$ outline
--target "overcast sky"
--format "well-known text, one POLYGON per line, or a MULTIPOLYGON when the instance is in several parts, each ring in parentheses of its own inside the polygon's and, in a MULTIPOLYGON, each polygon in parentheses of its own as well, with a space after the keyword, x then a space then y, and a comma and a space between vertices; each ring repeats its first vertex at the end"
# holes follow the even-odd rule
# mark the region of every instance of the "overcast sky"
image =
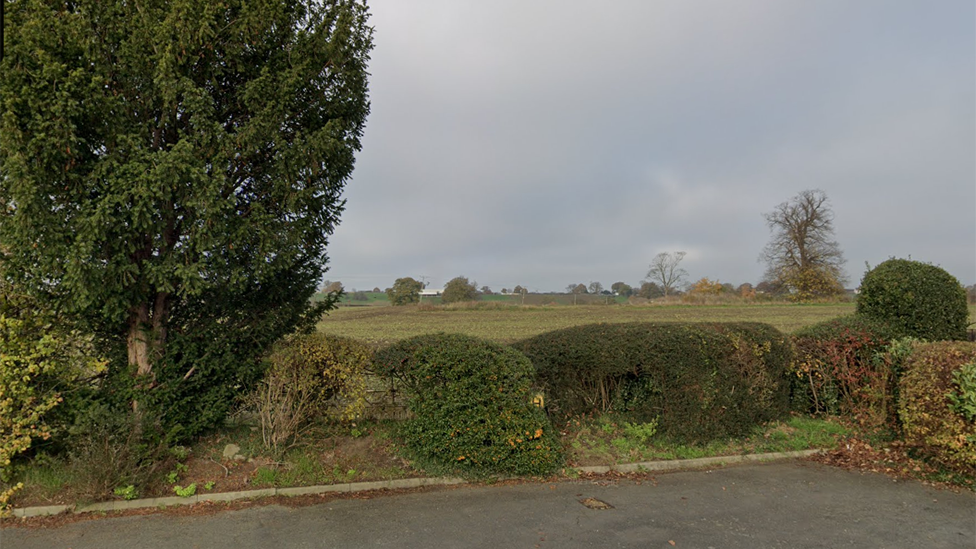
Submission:
POLYGON ((331 278, 355 289, 387 288, 400 276, 424 277, 434 288, 461 274, 496 291, 519 284, 536 291, 563 290, 569 283, 639 283, 657 252, 682 250, 690 281, 705 277, 735 284, 760 282, 765 266, 756 260, 771 235, 762 215, 805 189, 823 189, 830 199, 851 288, 857 285, 865 270, 894 255, 940 265, 967 285, 976 282, 976 4, 971 0, 671 0, 409 0, 371 0, 375 42, 370 72, 372 108, 356 170, 346 189, 347 208, 329 246, 331 278))

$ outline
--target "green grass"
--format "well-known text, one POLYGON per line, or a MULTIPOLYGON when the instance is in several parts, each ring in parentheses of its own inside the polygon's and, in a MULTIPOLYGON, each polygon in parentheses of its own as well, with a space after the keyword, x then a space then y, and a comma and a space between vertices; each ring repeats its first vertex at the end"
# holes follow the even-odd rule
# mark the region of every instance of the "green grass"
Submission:
POLYGON ((342 483, 356 481, 360 472, 353 467, 345 467, 339 464, 324 465, 315 453, 304 450, 295 450, 287 454, 285 458, 286 465, 279 467, 261 467, 256 470, 253 483, 257 486, 262 487, 272 486, 281 487, 305 486, 342 483))
POLYGON ((582 465, 612 463, 630 463, 644 461, 676 459, 692 459, 706 457, 792 451, 836 447, 838 437, 850 434, 850 430, 834 421, 804 417, 794 417, 782 422, 774 422, 756 429, 750 436, 738 439, 718 440, 696 445, 682 444, 654 435, 650 424, 632 424, 622 421, 618 422, 611 416, 603 416, 592 420, 571 422, 564 440, 571 463, 582 465))
POLYGON ((719 322, 748 321, 768 323, 785 332, 792 332, 805 326, 855 312, 852 303, 811 304, 689 305, 605 306, 597 305, 563 306, 512 306, 495 302, 474 305, 341 308, 332 312, 318 324, 318 329, 325 333, 349 337, 375 344, 387 344, 418 335, 441 332, 462 333, 504 343, 508 343, 549 331, 583 324, 646 321, 675 322, 719 322))
POLYGON ((26 485, 34 487, 40 499, 52 499, 74 483, 76 479, 63 460, 52 459, 42 454, 33 460, 30 467, 26 468, 21 481, 26 485))

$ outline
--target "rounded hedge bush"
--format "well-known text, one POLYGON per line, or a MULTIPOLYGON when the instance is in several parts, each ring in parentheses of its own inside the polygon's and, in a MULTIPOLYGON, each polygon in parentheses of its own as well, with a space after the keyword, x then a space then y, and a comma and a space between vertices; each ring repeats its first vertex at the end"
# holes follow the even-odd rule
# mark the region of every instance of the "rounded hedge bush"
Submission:
POLYGON ((857 314, 888 323, 903 336, 909 336, 932 341, 965 339, 968 320, 968 313, 965 290, 957 279, 941 268, 913 260, 889 259, 866 273, 862 281, 856 305, 857 314))
POLYGON ((562 419, 583 414, 619 413, 641 422, 657 421, 658 431, 671 439, 691 442, 744 435, 761 423, 784 416, 788 411, 789 381, 787 377, 792 354, 790 344, 784 335, 771 326, 755 323, 695 324, 623 323, 579 326, 542 334, 515 344, 535 365, 539 384, 545 389, 549 411, 562 419))
POLYGON ((905 371, 900 382, 900 398, 898 410, 905 442, 948 468, 971 476, 976 469, 976 344, 965 342, 939 342, 918 345, 905 362, 905 371))
POLYGON ((374 370, 403 382, 410 393, 408 408, 413 415, 401 425, 406 447, 423 463, 455 472, 475 476, 499 474, 526 475, 545 475, 554 472, 562 462, 560 444, 544 410, 532 404, 535 393, 532 387, 534 372, 528 358, 513 349, 473 337, 456 334, 433 334, 408 339, 381 350, 374 357, 374 370))
POLYGON ((894 421, 895 415, 894 403, 897 375, 894 364, 881 356, 897 333, 886 323, 863 316, 853 315, 826 321, 803 328, 793 334, 796 357, 793 368, 791 401, 794 409, 804 413, 822 413, 853 416, 877 426, 894 421))

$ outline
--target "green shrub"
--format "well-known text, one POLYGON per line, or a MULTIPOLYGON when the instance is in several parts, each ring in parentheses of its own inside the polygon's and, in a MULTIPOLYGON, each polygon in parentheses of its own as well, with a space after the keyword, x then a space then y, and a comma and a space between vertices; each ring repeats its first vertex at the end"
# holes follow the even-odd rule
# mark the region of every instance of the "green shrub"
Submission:
POLYGON ((905 364, 905 371, 900 382, 900 399, 898 410, 906 443, 946 467, 964 474, 973 475, 976 470, 976 423, 971 416, 967 417, 966 408, 961 409, 956 405, 961 402, 973 402, 976 397, 973 393, 976 387, 967 382, 960 384, 960 377, 971 375, 972 365, 976 360, 976 344, 967 342, 938 342, 918 345, 905 364))
POLYGON ((524 356, 512 349, 466 335, 436 334, 408 339, 378 352, 374 363, 377 371, 401 381, 411 392, 408 407, 414 416, 403 423, 402 432, 407 448, 421 460, 452 471, 477 476, 497 474, 542 475, 552 473, 561 463, 560 447, 555 432, 542 409, 532 404, 532 365, 524 356))
POLYGON ((15 294, 0 282, 0 510, 5 508, 10 498, 21 485, 12 481, 10 465, 15 457, 26 452, 38 440, 48 440, 52 435, 53 427, 48 421, 52 411, 62 403, 65 393, 73 389, 78 378, 95 375, 104 370, 105 362, 96 359, 91 338, 66 328, 63 320, 28 298, 15 294))
POLYGON ((889 259, 866 273, 862 281, 856 305, 857 314, 888 323, 902 336, 909 336, 932 341, 965 339, 968 320, 968 314, 965 290, 957 279, 941 268, 916 261, 900 259, 889 259))
POLYGON ((368 346, 352 339, 315 333, 295 336, 278 343, 269 357, 269 367, 257 388, 246 397, 247 404, 257 412, 261 423, 263 443, 276 454, 283 450, 316 418, 322 415, 330 401, 336 401, 341 419, 353 419, 365 412, 366 394, 366 372, 371 362, 372 352, 368 346))
POLYGON ((894 399, 897 382, 896 364, 882 356, 896 332, 885 323, 861 316, 853 315, 819 323, 797 331, 793 336, 796 356, 793 368, 791 401, 794 409, 805 413, 824 413, 834 415, 848 415, 868 422, 873 426, 880 426, 893 421, 896 413, 894 399))
POLYGON ((693 324, 623 323, 580 326, 547 333, 516 343, 514 347, 528 356, 536 368, 538 381, 547 393, 549 412, 563 419, 584 414, 618 413, 642 423, 657 421, 657 431, 674 439, 693 442, 746 434, 758 424, 784 416, 788 409, 788 369, 792 355, 788 340, 774 328, 758 323, 693 324))
POLYGON ((970 422, 976 422, 976 362, 970 362, 961 367, 953 373, 953 383, 955 387, 947 396, 952 411, 970 422))

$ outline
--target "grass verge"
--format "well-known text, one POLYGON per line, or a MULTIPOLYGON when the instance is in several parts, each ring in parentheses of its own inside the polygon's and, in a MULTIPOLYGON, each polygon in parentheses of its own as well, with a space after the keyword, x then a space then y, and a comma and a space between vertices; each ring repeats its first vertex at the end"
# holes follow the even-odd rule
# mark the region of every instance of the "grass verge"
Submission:
POLYGON ((681 443, 656 436, 653 423, 635 424, 611 415, 594 418, 574 419, 567 423, 562 432, 568 465, 579 466, 631 463, 645 461, 680 459, 793 451, 818 448, 829 449, 836 447, 839 438, 850 434, 850 429, 833 420, 797 417, 784 421, 770 423, 757 429, 747 437, 739 439, 717 440, 698 445, 681 443))

